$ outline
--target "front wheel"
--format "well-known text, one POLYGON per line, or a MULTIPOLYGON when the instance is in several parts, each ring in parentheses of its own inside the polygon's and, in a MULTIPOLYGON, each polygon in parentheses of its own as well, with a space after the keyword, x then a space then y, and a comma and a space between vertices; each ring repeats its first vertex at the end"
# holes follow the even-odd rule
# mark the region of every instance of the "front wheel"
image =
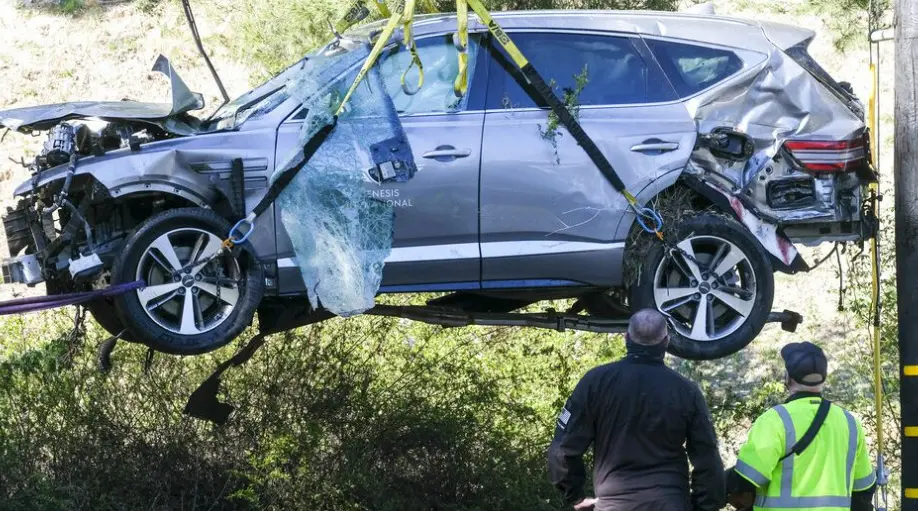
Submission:
POLYGON ((243 252, 238 258, 228 251, 205 263, 183 271, 190 263, 206 261, 221 248, 222 238, 230 229, 230 224, 212 211, 198 208, 184 208, 165 211, 144 221, 129 238, 113 268, 113 283, 119 283, 143 280, 147 286, 116 298, 115 305, 119 318, 136 340, 162 352, 185 355, 206 353, 226 345, 242 332, 251 322, 264 292, 264 279, 259 265, 247 259, 243 252))
POLYGON ((670 352, 679 357, 696 360, 717 359, 740 351, 758 335, 768 319, 774 298, 774 278, 771 263, 755 238, 743 225, 730 218, 714 214, 701 214, 683 220, 667 233, 668 241, 677 248, 668 252, 660 242, 651 248, 631 293, 632 309, 656 308, 669 317, 672 328, 670 352))

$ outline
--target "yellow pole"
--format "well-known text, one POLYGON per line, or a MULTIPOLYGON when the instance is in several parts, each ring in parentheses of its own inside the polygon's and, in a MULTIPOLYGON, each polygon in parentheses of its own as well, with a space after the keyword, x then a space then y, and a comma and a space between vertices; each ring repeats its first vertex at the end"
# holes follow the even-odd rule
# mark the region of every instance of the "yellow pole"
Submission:
MULTIPOLYGON (((872 282, 872 309, 874 317, 873 328, 873 340, 875 408, 877 414, 876 423, 877 451, 881 456, 884 452, 883 411, 883 397, 881 363, 880 323, 878 318, 879 302, 879 263, 877 249, 877 239, 879 232, 871 240, 872 282)), ((873 44, 871 44, 870 68, 872 84, 868 103, 869 113, 868 120, 870 128, 871 163, 879 174, 877 166, 879 146, 878 137, 878 122, 876 104, 879 78, 877 67, 873 60, 873 44)), ((872 194, 879 194, 878 183, 871 183, 869 187, 872 194)), ((873 201, 873 214, 879 219, 878 200, 873 201)))

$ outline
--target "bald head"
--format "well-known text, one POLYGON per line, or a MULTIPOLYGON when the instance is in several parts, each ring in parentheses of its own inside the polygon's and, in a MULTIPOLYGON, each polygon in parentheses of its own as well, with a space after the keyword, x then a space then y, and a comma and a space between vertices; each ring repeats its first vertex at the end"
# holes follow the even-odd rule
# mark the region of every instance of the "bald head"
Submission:
POLYGON ((663 342, 666 338, 668 331, 668 326, 665 317, 658 310, 648 308, 640 310, 633 315, 630 320, 628 330, 628 336, 632 343, 643 345, 655 345, 663 342))

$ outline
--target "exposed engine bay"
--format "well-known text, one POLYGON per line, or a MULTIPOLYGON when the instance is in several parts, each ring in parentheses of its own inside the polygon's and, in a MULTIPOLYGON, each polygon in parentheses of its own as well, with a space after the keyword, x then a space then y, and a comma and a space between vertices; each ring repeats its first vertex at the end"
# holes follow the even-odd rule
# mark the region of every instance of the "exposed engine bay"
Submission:
POLYGON ((124 218, 122 208, 100 206, 111 198, 104 186, 84 177, 73 179, 81 158, 93 156, 100 157, 111 151, 128 148, 135 151, 144 143, 171 138, 171 134, 145 123, 84 121, 79 120, 62 122, 53 126, 48 132, 41 151, 31 163, 19 162, 31 171, 33 184, 41 181, 43 172, 66 165, 66 178, 44 186, 33 186, 32 192, 14 208, 8 208, 3 221, 10 253, 18 264, 4 264, 3 281, 32 284, 46 280, 61 284, 68 281, 67 289, 81 284, 84 276, 95 275, 111 257, 129 227, 136 223, 124 218), (42 266, 53 274, 41 276, 42 266))

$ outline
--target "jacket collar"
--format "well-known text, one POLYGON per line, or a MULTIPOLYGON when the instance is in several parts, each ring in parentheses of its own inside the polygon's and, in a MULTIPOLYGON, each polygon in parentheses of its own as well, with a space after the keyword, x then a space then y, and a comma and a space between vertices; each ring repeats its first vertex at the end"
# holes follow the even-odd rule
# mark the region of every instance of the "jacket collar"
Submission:
POLYGON ((818 392, 813 392, 802 391, 794 393, 784 402, 788 403, 795 400, 806 398, 823 398, 822 394, 818 392))
POLYGON ((626 340, 626 349, 627 351, 626 360, 640 364, 659 365, 664 365, 664 361, 667 348, 666 345, 661 344, 648 346, 636 344, 626 340))

